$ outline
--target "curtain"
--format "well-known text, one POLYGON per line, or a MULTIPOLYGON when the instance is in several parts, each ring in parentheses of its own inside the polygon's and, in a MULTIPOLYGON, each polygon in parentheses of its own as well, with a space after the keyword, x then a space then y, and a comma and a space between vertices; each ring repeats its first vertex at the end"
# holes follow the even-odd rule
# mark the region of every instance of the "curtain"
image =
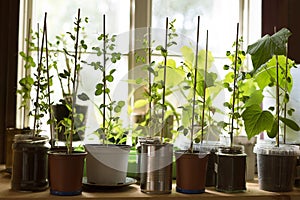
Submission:
POLYGON ((0 2, 0 66, 0 163, 4 163, 5 131, 6 127, 15 127, 16 116, 16 95, 17 79, 18 39, 19 17, 19 0, 5 0, 0 2))

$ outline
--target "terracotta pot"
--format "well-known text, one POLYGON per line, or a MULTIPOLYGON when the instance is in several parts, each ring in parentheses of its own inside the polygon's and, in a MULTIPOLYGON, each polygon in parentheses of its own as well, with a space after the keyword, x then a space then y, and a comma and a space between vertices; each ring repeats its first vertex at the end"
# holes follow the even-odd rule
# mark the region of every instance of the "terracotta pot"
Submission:
POLYGON ((33 137, 30 135, 17 135, 14 137, 13 150, 13 157, 12 174, 11 187, 13 190, 36 191, 40 191, 48 189, 47 152, 49 150, 47 138, 41 137, 33 137))
POLYGON ((259 188, 263 190, 275 192, 288 192, 293 190, 294 182, 294 178, 296 166, 297 158, 300 153, 298 146, 290 145, 280 145, 280 147, 276 147, 264 144, 264 145, 259 144, 255 146, 254 152, 257 153, 258 170, 258 174, 259 188))
POLYGON ((141 146, 140 169, 140 187, 142 192, 150 194, 162 194, 171 193, 172 187, 172 173, 173 151, 173 145, 168 143, 160 144, 156 144, 142 143, 141 146))
POLYGON ((231 147, 220 147, 217 153, 216 152, 217 157, 216 168, 217 177, 216 182, 216 190, 218 191, 230 193, 242 192, 246 190, 246 182, 245 178, 246 174, 246 156, 248 156, 244 153, 243 146, 235 146, 231 147))
POLYGON ((86 156, 87 152, 74 152, 71 154, 67 154, 66 152, 54 151, 50 151, 48 154, 49 173, 50 193, 54 195, 69 196, 77 195, 81 194, 82 190, 82 180, 83 176, 84 160, 86 156))
POLYGON ((185 151, 177 151, 175 152, 176 160, 176 191, 181 193, 194 194, 201 193, 205 192, 206 174, 207 165, 209 156, 209 154, 205 152, 199 152, 189 153, 185 151))

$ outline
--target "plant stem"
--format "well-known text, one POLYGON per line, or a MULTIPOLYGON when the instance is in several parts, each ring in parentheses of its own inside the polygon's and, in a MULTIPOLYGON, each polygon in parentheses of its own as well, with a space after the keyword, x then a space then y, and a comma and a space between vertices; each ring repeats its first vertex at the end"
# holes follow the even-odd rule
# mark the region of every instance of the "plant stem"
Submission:
POLYGON ((206 86, 207 74, 207 70, 208 54, 208 31, 207 29, 206 36, 206 48, 205 63, 204 76, 203 93, 203 103, 202 114, 201 131, 201 144, 203 143, 204 127, 204 118, 205 114, 206 98, 206 92, 207 84, 206 86))
POLYGON ((71 128, 71 131, 69 137, 70 145, 69 143, 68 153, 71 154, 72 152, 73 135, 74 133, 74 122, 75 110, 76 100, 75 96, 77 93, 76 79, 77 77, 77 62, 78 46, 80 23, 80 9, 78 9, 77 23, 75 24, 77 25, 76 30, 76 37, 75 46, 74 65, 73 83, 73 87, 72 110, 71 128))
POLYGON ((239 29, 239 23, 237 23, 236 41, 235 57, 234 64, 234 75, 233 92, 232 109, 231 127, 230 134, 230 145, 232 148, 233 144, 233 138, 234 122, 235 105, 235 103, 236 84, 237 80, 237 61, 238 53, 238 49, 239 43, 238 45, 239 29))
POLYGON ((161 142, 163 142, 163 140, 165 133, 165 123, 164 119, 165 115, 165 103, 166 83, 166 71, 167 59, 167 55, 168 49, 167 51, 168 45, 168 17, 166 17, 166 26, 165 41, 165 45, 164 64, 164 68, 163 81, 162 90, 163 88, 162 99, 162 107, 163 105, 162 112, 162 125, 161 138, 161 142))
POLYGON ((103 15, 103 34, 104 38, 103 43, 103 85, 104 89, 103 96, 103 105, 104 103, 103 110, 103 117, 102 121, 103 125, 103 133, 106 138, 106 129, 105 122, 106 110, 105 105, 106 107, 106 86, 107 88, 106 79, 106 29, 105 15, 103 15))

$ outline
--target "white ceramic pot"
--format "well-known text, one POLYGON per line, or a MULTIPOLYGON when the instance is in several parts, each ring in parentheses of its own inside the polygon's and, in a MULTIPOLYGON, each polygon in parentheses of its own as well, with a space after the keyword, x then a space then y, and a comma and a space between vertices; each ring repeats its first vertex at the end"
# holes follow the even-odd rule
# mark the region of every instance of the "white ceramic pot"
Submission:
POLYGON ((101 185, 111 185, 124 184, 126 180, 126 177, 128 165, 128 159, 130 150, 130 146, 126 145, 110 145, 88 144, 84 146, 88 153, 86 159, 86 168, 87 182, 96 184, 101 185))

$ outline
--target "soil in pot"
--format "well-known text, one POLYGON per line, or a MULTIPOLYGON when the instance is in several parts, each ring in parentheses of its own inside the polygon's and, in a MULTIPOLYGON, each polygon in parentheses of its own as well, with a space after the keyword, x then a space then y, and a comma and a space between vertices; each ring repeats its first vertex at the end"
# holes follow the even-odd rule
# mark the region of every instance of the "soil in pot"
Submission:
POLYGON ((142 143, 141 146, 140 174, 140 187, 142 192, 150 194, 162 194, 171 193, 172 187, 172 173, 173 151, 173 145, 168 143, 160 144, 161 143, 156 144, 142 143))
POLYGON ((280 147, 276 147, 267 145, 256 145, 254 151, 257 155, 258 171, 258 177, 259 185, 260 189, 268 191, 277 192, 288 192, 293 190, 294 182, 294 177, 297 159, 297 157, 299 154, 299 147, 291 145, 281 145, 280 147))
POLYGON ((88 154, 86 160, 86 166, 87 182, 92 184, 105 185, 114 185, 123 184, 126 182, 126 178, 128 165, 128 160, 130 149, 130 145, 118 145, 88 144, 84 146, 88 154))
POLYGON ((217 154, 216 170, 217 177, 216 184, 216 190, 218 191, 230 193, 242 192, 246 190, 246 182, 245 178, 246 174, 246 155, 243 150, 243 147, 238 146, 234 146, 232 147, 221 147, 216 154, 217 154))
POLYGON ((54 195, 67 196, 80 195, 82 192, 82 180, 83 176, 84 160, 86 156, 87 152, 72 152, 72 154, 68 154, 61 150, 56 150, 48 152, 49 173, 50 193, 54 195))
POLYGON ((206 152, 198 152, 196 151, 192 153, 189 153, 185 151, 177 151, 175 152, 176 160, 176 191, 182 193, 193 194, 197 194, 205 192, 206 174, 207 165, 209 156, 210 155, 206 152))
POLYGON ((11 187, 13 190, 30 191, 42 191, 48 189, 48 176, 47 155, 47 151, 50 149, 47 143, 49 139, 42 137, 33 137, 30 135, 17 135, 14 137, 13 150, 13 159, 12 174, 11 187))
MULTIPOLYGON (((70 111, 65 105, 61 104, 56 104, 58 105, 53 105, 52 108, 56 121, 59 122, 65 118, 69 118, 70 116, 70 111)), ((53 123, 53 124, 51 125, 55 127, 52 127, 55 131, 57 135, 56 136, 58 141, 66 141, 65 134, 64 136, 65 130, 64 126, 53 123), (59 127, 59 131, 58 129, 59 127)), ((88 106, 78 105, 76 105, 76 112, 84 115, 84 120, 75 125, 75 127, 81 127, 85 126, 88 106)), ((84 134, 84 132, 80 130, 81 131, 79 131, 73 135, 73 141, 80 141, 84 134)))

